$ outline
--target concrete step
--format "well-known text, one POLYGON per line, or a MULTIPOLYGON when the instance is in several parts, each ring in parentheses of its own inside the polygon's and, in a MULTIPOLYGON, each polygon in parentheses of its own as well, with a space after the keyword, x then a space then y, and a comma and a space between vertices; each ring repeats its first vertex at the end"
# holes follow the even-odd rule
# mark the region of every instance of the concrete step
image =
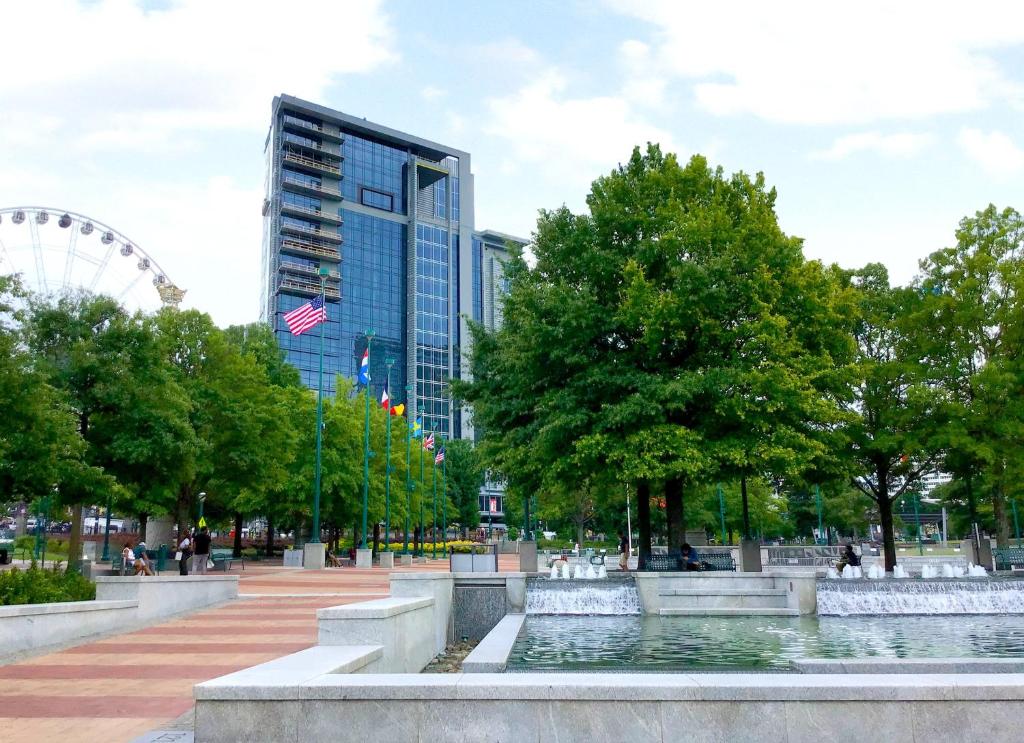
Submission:
POLYGON ((660 597, 660 606, 664 608, 693 608, 698 609, 709 608, 788 608, 788 596, 784 593, 741 593, 735 594, 705 593, 704 592, 685 595, 669 595, 660 597))
POLYGON ((747 574, 740 575, 728 573, 689 573, 669 576, 659 576, 658 586, 659 590, 687 589, 746 589, 773 588, 777 585, 775 576, 754 576, 747 574))
POLYGON ((659 596, 776 596, 786 596, 787 590, 783 588, 725 588, 711 587, 709 588, 665 589, 659 591, 659 596))
POLYGON ((799 616, 799 610, 795 609, 774 607, 768 608, 759 607, 741 608, 663 608, 658 612, 662 616, 799 616))

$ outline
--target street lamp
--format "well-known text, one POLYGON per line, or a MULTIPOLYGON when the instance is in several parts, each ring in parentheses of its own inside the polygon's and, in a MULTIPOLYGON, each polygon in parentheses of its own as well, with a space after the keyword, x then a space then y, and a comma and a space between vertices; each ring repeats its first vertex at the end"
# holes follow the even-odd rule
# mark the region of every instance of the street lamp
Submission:
POLYGON ((199 511, 198 526, 201 528, 205 526, 204 513, 204 504, 207 497, 206 492, 200 492, 198 495, 199 507, 199 511))
MULTIPOLYGON (((405 523, 403 545, 403 554, 409 555, 409 537, 411 514, 411 496, 413 488, 411 473, 411 451, 412 425, 407 419, 406 426, 407 460, 406 475, 406 508, 405 523)), ((411 384, 407 384, 405 389, 406 391, 406 401, 407 407, 409 402, 413 388, 411 384)), ((407 415, 411 418, 414 414, 410 407, 407 415)))
POLYGON ((105 526, 103 548, 101 559, 103 561, 110 561, 109 547, 109 543, 111 516, 112 496, 112 492, 108 492, 106 507, 105 526))

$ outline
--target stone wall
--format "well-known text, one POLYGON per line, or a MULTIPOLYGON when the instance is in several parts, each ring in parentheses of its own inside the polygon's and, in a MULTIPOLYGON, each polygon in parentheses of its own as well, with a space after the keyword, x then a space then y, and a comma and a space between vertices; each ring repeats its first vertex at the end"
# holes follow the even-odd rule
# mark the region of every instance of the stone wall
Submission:
POLYGON ((566 741, 652 743, 673 740, 781 740, 796 741, 845 740, 857 731, 870 731, 871 740, 905 740, 911 730, 914 740, 1017 740, 1024 725, 1024 675, 934 675, 921 677, 759 674, 476 674, 396 675, 329 673, 311 678, 308 668, 267 674, 260 666, 235 674, 230 684, 220 679, 196 686, 196 743, 265 740, 337 741, 341 730, 350 739, 450 742, 566 741))
POLYGON ((438 608, 433 597, 405 598, 392 597, 317 610, 319 646, 335 646, 380 647, 382 655, 375 670, 382 673, 416 673, 423 669, 444 647, 437 649, 435 627, 438 608))
POLYGON ((106 633, 136 623, 138 602, 133 600, 116 600, 112 601, 90 601, 4 606, 0 606, 0 662, 20 654, 49 646, 71 642, 88 636, 106 633))
POLYGON ((135 619, 139 621, 149 621, 234 599, 238 596, 238 576, 216 575, 194 576, 163 575, 159 576, 100 576, 96 578, 97 600, 132 600, 138 603, 135 619))

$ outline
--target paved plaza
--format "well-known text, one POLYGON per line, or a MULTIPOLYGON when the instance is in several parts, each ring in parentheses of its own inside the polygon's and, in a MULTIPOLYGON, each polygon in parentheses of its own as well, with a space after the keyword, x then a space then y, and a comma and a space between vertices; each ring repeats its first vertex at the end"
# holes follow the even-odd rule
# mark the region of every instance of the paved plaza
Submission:
MULTIPOLYGON (((244 570, 231 571, 240 577, 238 601, 192 613, 147 628, 101 639, 0 666, 0 740, 11 741, 132 741, 152 730, 191 729, 192 685, 313 646, 317 638, 316 609, 388 596, 390 570, 345 568, 310 571, 247 563, 244 570)), ((426 564, 395 568, 395 572, 448 570, 448 560, 428 560, 426 564)), ((508 555, 500 557, 501 570, 518 570, 518 556, 508 555)))

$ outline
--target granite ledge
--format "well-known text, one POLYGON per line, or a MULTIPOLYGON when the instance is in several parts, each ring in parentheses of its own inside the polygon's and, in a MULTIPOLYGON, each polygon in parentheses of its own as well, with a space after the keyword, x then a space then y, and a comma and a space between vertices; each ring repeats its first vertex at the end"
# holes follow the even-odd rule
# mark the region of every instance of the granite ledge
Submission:
POLYGON ((434 602, 433 597, 392 597, 361 602, 353 604, 322 608, 317 610, 317 620, 354 619, 376 619, 393 617, 408 612, 432 606, 434 602))

